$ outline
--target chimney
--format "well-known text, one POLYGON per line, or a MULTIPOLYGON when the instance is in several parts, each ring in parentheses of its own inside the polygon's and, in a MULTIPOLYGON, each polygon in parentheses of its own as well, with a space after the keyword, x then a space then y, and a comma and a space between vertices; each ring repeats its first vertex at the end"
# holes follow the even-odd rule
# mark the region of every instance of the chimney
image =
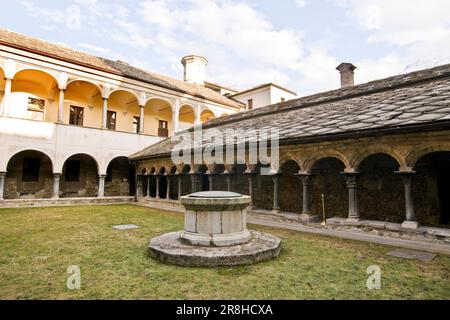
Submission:
POLYGON ((354 86, 355 82, 354 81, 354 71, 357 67, 350 63, 341 63, 336 69, 340 72, 341 78, 341 86, 342 88, 354 86))
POLYGON ((184 81, 190 83, 204 85, 205 81, 206 71, 206 67, 208 63, 207 59, 201 56, 191 55, 184 57, 181 61, 184 67, 184 81))

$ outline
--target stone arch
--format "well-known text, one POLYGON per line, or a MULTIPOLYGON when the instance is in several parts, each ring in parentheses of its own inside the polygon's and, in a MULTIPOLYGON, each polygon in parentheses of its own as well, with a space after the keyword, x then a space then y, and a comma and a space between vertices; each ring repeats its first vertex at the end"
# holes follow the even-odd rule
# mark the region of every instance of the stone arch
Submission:
POLYGON ((179 167, 179 172, 181 175, 181 196, 186 195, 192 193, 191 186, 191 175, 190 177, 191 170, 191 166, 187 164, 184 164, 179 167))
POLYGON ((170 192, 167 196, 167 198, 173 200, 177 200, 178 198, 178 183, 177 170, 177 166, 173 165, 172 165, 169 170, 167 176, 169 186, 169 190, 170 192))
POLYGON ((294 213, 300 213, 302 209, 301 204, 302 202, 301 185, 300 179, 295 175, 302 169, 295 160, 283 161, 280 167, 280 171, 281 175, 279 183, 280 183, 279 196, 280 207, 282 211, 294 213))
POLYGON ((70 158, 80 155, 85 156, 92 159, 94 162, 96 166, 96 170, 97 174, 99 174, 101 173, 100 169, 101 169, 100 161, 97 159, 95 155, 85 152, 73 152, 62 161, 61 167, 59 172, 62 172, 64 165, 70 158))
POLYGON ((110 99, 113 94, 121 91, 126 92, 130 94, 135 98, 138 103, 138 105, 141 105, 142 102, 141 99, 138 94, 134 91, 129 89, 123 88, 117 88, 115 89, 110 91, 108 95, 108 99, 110 99))
POLYGON ((61 197, 93 197, 97 195, 98 185, 99 163, 95 157, 85 153, 76 153, 67 158, 64 162, 63 167, 60 185, 61 193, 61 197))
POLYGON ((320 157, 313 165, 309 171, 312 175, 311 193, 311 209, 313 214, 322 216, 322 195, 324 195, 325 207, 327 218, 334 216, 348 218, 348 191, 344 177, 343 178, 342 173, 346 168, 346 164, 336 156, 331 155, 327 157, 320 157))
POLYGON ((244 174, 247 172, 248 168, 247 164, 238 163, 231 165, 230 173, 232 173, 231 178, 231 190, 241 194, 248 195, 249 195, 249 186, 247 176, 244 174))
POLYGON ((118 89, 113 91, 109 94, 108 103, 108 107, 109 117, 107 123, 108 129, 113 130, 123 131, 124 132, 137 133, 139 128, 135 128, 134 125, 135 119, 138 119, 140 116, 140 99, 137 94, 132 91, 125 89, 118 89))
POLYGON ((15 73, 12 81, 11 92, 8 109, 8 114, 14 117, 21 118, 25 118, 42 121, 56 122, 57 116, 59 96, 60 92, 58 86, 58 79, 52 74, 45 70, 34 68, 23 68, 15 73), (30 109, 30 99, 33 99, 33 108, 30 109))
POLYGON ((374 155, 380 154, 384 154, 394 159, 397 163, 400 168, 406 166, 406 161, 403 156, 402 156, 396 151, 392 148, 387 146, 377 146, 379 147, 370 148, 353 156, 350 161, 350 166, 356 170, 357 170, 362 162, 366 159, 374 155))
POLYGON ((99 91, 101 94, 103 91, 103 87, 99 84, 90 80, 81 78, 71 78, 67 83, 67 87, 71 84, 77 82, 85 82, 90 84, 96 87, 99 91))
POLYGON ((285 153, 287 154, 283 154, 280 156, 280 160, 279 163, 281 164, 280 169, 280 171, 283 164, 288 162, 291 161, 295 162, 298 167, 299 167, 299 171, 302 171, 303 169, 303 161, 301 160, 296 156, 291 153, 285 153))
POLYGON ((216 116, 214 112, 208 108, 203 108, 201 111, 200 115, 200 119, 202 123, 208 122, 208 121, 216 118, 216 116))
POLYGON ((195 124, 196 114, 196 108, 189 104, 182 104, 179 110, 179 129, 181 130, 185 130, 191 127, 195 124))
POLYGON ((449 196, 450 188, 450 151, 443 150, 430 152, 423 155, 415 161, 414 166, 415 175, 412 185, 412 192, 414 203, 416 217, 418 222, 425 225, 450 228, 450 200, 449 196))
POLYGON ((134 194, 135 190, 134 180, 135 174, 134 166, 130 165, 128 158, 129 157, 119 156, 111 160, 108 165, 106 171, 107 175, 105 181, 105 196, 130 196, 134 194))
POLYGON ((199 176, 199 184, 196 188, 196 191, 208 191, 209 189, 209 180, 207 175, 208 169, 208 167, 207 166, 202 164, 203 165, 200 165, 196 166, 196 172, 199 176))
POLYGON ((83 121, 82 125, 87 127, 100 128, 102 124, 103 106, 102 89, 92 82, 80 79, 74 79, 69 82, 66 87, 64 99, 65 101, 64 106, 65 122, 69 124, 69 116, 71 112, 76 112, 75 108, 83 108, 83 121))
POLYGON ((160 168, 158 172, 159 178, 159 198, 164 199, 167 197, 167 187, 168 181, 167 177, 168 171, 164 166, 160 168))
POLYGON ((22 66, 22 67, 17 68, 13 76, 14 79, 19 73, 21 73, 27 71, 35 71, 39 72, 44 73, 53 78, 56 83, 59 84, 58 77, 58 73, 47 70, 43 68, 26 66, 22 66))
POLYGON ((413 168, 414 168, 419 160, 426 155, 429 154, 436 152, 446 152, 450 151, 450 144, 437 144, 435 145, 424 145, 418 146, 412 149, 409 153, 406 158, 406 163, 408 167, 413 168))
POLYGON ((144 133, 155 136, 158 136, 163 138, 168 137, 174 132, 174 124, 173 122, 174 118, 175 108, 173 104, 166 99, 158 97, 153 97, 148 99, 145 105, 144 112, 144 119, 145 123, 144 128, 144 133))
MULTIPOLYGON (((145 100, 144 106, 147 106, 149 102, 156 100, 165 101, 163 102, 167 103, 170 107, 173 112, 175 110, 175 106, 174 106, 173 102, 166 98, 157 96, 151 96, 145 100)), ((185 105, 184 103, 183 105, 185 105)))
POLYGON ((374 153, 361 160, 358 164, 358 171, 360 175, 358 183, 358 200, 361 218, 367 220, 379 220, 400 223, 404 221, 404 187, 400 176, 394 172, 399 171, 400 165, 396 158, 386 153, 374 153))
POLYGON ((351 164, 347 156, 340 152, 335 150, 329 150, 327 151, 317 152, 316 154, 310 157, 304 161, 304 170, 307 171, 311 171, 315 164, 323 159, 330 158, 334 158, 338 160, 344 164, 346 170, 347 169, 352 169, 351 164))
POLYGON ((35 152, 42 154, 49 158, 51 162, 53 171, 54 173, 58 173, 61 171, 57 171, 57 170, 54 158, 50 153, 45 150, 38 148, 31 148, 33 149, 27 148, 20 148, 22 149, 15 150, 15 152, 10 154, 6 157, 4 157, 5 161, 4 163, 2 160, 0 167, 0 172, 7 172, 7 167, 9 163, 9 162, 12 158, 20 153, 28 151, 35 152))
POLYGON ((51 158, 46 153, 36 150, 27 149, 16 153, 11 157, 9 158, 6 169, 5 184, 5 188, 4 195, 5 199, 28 198, 49 198, 52 196, 53 186, 53 163, 51 158))

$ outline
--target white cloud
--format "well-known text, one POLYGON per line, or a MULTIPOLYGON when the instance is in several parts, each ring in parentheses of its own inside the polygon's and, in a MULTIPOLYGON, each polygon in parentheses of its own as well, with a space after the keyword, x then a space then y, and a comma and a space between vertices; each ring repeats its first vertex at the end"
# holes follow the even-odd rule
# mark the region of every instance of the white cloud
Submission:
POLYGON ((307 4, 306 0, 297 0, 295 1, 298 7, 303 8, 307 5, 307 4))
POLYGON ((450 0, 398 0, 394 1, 384 0, 334 0, 337 4, 345 9, 351 19, 351 23, 367 34, 366 40, 369 45, 387 45, 391 47, 390 52, 378 58, 359 60, 357 75, 361 81, 366 81, 397 74, 435 66, 441 64, 450 63, 450 0))

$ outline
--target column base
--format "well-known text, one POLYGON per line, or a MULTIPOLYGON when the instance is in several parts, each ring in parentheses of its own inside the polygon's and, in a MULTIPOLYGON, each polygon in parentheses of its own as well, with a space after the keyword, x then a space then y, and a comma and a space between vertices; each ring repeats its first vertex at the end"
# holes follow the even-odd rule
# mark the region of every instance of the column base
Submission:
POLYGON ((310 223, 317 223, 322 222, 320 217, 317 215, 312 215, 309 213, 304 213, 300 215, 300 220, 301 222, 309 224, 310 223))
POLYGON ((418 229, 420 225, 417 221, 404 221, 401 226, 404 229, 418 229))
POLYGON ((281 210, 280 208, 274 208, 273 210, 272 208, 272 213, 277 214, 278 214, 282 211, 281 210))
POLYGON ((347 217, 346 223, 350 225, 360 225, 361 223, 361 218, 359 217, 349 217, 348 219, 347 217))
MULTIPOLYGON (((54 196, 50 199, 54 200, 58 200, 61 198, 58 196, 54 196)), ((0 198, 0 200, 1 200, 1 199, 0 198)))

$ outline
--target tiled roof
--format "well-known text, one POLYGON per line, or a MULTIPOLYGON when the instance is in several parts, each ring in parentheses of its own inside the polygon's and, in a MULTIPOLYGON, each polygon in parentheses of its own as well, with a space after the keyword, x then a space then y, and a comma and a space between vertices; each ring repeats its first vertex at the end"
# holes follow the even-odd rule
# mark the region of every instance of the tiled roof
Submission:
MULTIPOLYGON (((227 117, 212 120, 203 126, 203 147, 210 144, 209 138, 213 128, 224 131, 228 128, 236 130, 263 129, 279 128, 281 143, 301 142, 340 136, 351 134, 362 135, 367 132, 399 129, 429 124, 450 123, 450 64, 434 68, 388 78, 364 84, 318 94, 245 112, 234 114, 227 117)), ((131 156, 132 159, 152 158, 170 154, 171 150, 177 143, 167 139, 131 156)))
POLYGON ((169 77, 137 68, 127 64, 98 57, 62 46, 3 29, 0 29, 0 44, 13 47, 27 51, 33 52, 54 58, 97 69, 126 77, 180 92, 236 108, 243 107, 239 103, 201 85, 192 84, 169 77))

